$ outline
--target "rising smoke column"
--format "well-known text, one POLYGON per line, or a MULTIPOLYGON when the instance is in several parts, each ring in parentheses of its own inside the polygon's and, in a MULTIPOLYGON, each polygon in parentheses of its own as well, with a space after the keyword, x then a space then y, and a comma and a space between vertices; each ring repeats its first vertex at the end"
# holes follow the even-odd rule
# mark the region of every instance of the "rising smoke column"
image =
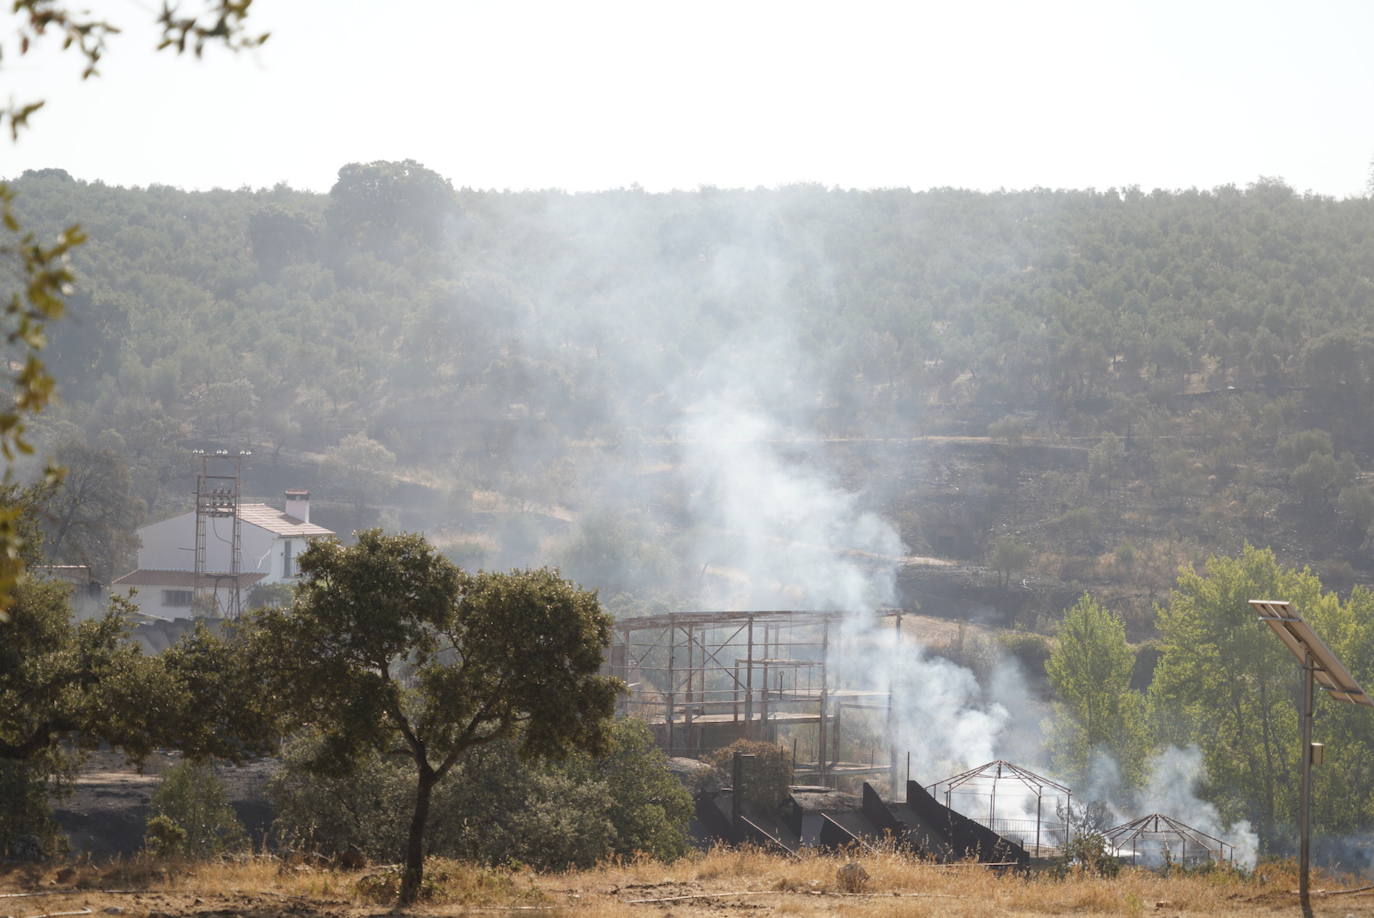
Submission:
MULTIPOLYGON (((647 453, 663 468, 653 487, 678 492, 681 515, 653 520, 685 561, 688 602, 698 609, 838 609, 851 613, 831 652, 837 683, 896 694, 892 732, 899 752, 912 752, 912 778, 928 782, 997 757, 1026 689, 1012 667, 1005 667, 984 687, 970 670, 929 654, 908 634, 898 641, 890 628, 875 627, 877 610, 897 604, 896 575, 906 550, 895 527, 881 516, 879 501, 861 486, 845 485, 825 457, 822 403, 834 402, 825 344, 816 345, 814 320, 803 311, 828 308, 838 298, 823 228, 783 213, 788 196, 781 193, 702 193, 690 218, 671 224, 666 247, 653 196, 611 195, 589 207, 555 200, 540 217, 544 234, 559 241, 544 276, 529 280, 522 344, 550 362, 568 354, 569 342, 595 342, 596 359, 614 363, 621 390, 609 392, 601 414, 618 431, 609 439, 640 446, 602 454, 584 468, 583 490, 596 510, 615 503, 628 512, 655 515, 654 497, 638 482, 647 453), (989 687, 1019 695, 1006 703, 989 696, 989 687)), ((634 571, 619 571, 615 582, 632 581, 634 571)))

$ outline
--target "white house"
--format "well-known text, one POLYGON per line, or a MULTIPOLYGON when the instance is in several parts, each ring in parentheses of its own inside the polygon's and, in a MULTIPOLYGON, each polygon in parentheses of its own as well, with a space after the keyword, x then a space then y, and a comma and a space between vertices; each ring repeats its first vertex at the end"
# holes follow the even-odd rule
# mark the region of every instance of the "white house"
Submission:
MULTIPOLYGON (((231 573, 202 573, 198 581, 194 571, 139 569, 114 580, 111 586, 111 592, 131 597, 141 612, 153 617, 166 619, 187 618, 204 612, 192 612, 197 585, 212 593, 219 609, 227 609, 236 584, 231 573)), ((265 575, 258 573, 239 573, 237 582, 240 599, 246 603, 246 597, 252 587, 263 580, 265 575)))
POLYGON ((161 617, 182 617, 189 616, 196 587, 215 591, 223 607, 225 596, 236 587, 244 596, 253 585, 296 582, 300 573, 294 562, 312 539, 335 535, 332 531, 310 522, 309 491, 287 490, 283 510, 260 503, 240 503, 239 510, 241 545, 240 577, 236 585, 231 575, 232 520, 212 517, 206 520, 206 559, 201 582, 195 582, 195 512, 189 512, 140 528, 139 569, 114 580, 112 587, 123 594, 135 586, 139 591, 135 601, 143 612, 161 617))

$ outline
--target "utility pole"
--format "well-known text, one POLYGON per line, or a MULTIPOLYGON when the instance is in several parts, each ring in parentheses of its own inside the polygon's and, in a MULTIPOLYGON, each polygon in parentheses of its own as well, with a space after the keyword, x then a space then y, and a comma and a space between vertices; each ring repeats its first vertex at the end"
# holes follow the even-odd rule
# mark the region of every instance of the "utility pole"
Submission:
POLYGON ((226 449, 217 449, 213 453, 197 448, 194 452, 200 459, 200 472, 197 478, 195 521, 195 549, 192 614, 212 607, 216 615, 238 618, 242 606, 240 585, 242 538, 239 510, 241 495, 241 471, 243 458, 252 454, 250 450, 241 450, 234 456, 226 449), (208 572, 208 532, 214 519, 229 519, 231 528, 228 578, 231 583, 226 608, 221 609, 218 599, 218 581, 224 579, 221 572, 208 572), (224 463, 230 464, 230 472, 224 472, 224 463))
POLYGON ((1314 713, 1314 686, 1315 663, 1311 649, 1307 648, 1303 658, 1302 695, 1300 718, 1302 758, 1300 776, 1299 826, 1300 838, 1299 865, 1299 897, 1304 908, 1309 908, 1310 884, 1310 831, 1311 773, 1313 754, 1312 736, 1314 713))
POLYGON ((1310 896, 1311 769, 1314 764, 1321 764, 1324 758, 1324 745, 1312 741, 1315 687, 1318 683, 1335 700, 1373 707, 1374 703, 1335 654, 1286 601, 1266 600, 1250 600, 1250 605, 1300 663, 1303 683, 1300 711, 1301 750, 1299 800, 1299 889, 1300 905, 1305 915, 1311 915, 1310 896))

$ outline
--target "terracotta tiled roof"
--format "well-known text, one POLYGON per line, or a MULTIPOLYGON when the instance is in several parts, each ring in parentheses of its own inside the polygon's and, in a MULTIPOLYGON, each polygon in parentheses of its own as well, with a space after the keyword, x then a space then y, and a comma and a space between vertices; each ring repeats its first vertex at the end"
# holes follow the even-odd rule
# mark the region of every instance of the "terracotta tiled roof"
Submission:
POLYGON ((333 531, 312 523, 308 523, 287 514, 283 511, 261 503, 244 503, 239 505, 239 516, 242 522, 254 525, 280 536, 327 536, 334 535, 333 531))
MULTIPOLYGON (((197 585, 195 571, 139 569, 122 576, 113 581, 112 586, 149 586, 194 589, 197 585)), ((228 586, 233 579, 232 575, 225 573, 212 573, 208 572, 201 575, 200 586, 211 588, 218 586, 228 586)), ((238 575, 238 586, 242 589, 247 589, 266 577, 266 573, 256 572, 243 572, 238 575)))

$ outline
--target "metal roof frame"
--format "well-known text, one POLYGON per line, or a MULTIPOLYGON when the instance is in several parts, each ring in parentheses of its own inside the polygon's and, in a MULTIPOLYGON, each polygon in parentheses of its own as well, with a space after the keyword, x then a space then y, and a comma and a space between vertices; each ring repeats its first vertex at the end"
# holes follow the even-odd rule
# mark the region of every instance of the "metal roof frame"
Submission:
POLYGON ((979 778, 987 778, 995 781, 1013 778, 1021 781, 1028 789, 1037 794, 1054 791, 1066 796, 1071 795, 1071 790, 1066 786, 1006 760, 993 761, 926 786, 933 793, 935 788, 942 787, 952 790, 979 778))
MULTIPOLYGON (((850 611, 836 610, 760 610, 756 611, 689 611, 618 619, 613 624, 614 630, 622 632, 692 626, 727 626, 733 623, 756 622, 783 622, 795 626, 804 626, 839 621, 856 614, 850 611)), ((885 617, 902 614, 900 610, 884 610, 876 611, 876 616, 885 617)))
POLYGON ((1212 854, 1217 860, 1229 862, 1234 859, 1234 845, 1163 814, 1153 813, 1104 831, 1103 836, 1119 853, 1127 841, 1143 839, 1150 840, 1150 836, 1172 836, 1184 841, 1190 841, 1212 854))

